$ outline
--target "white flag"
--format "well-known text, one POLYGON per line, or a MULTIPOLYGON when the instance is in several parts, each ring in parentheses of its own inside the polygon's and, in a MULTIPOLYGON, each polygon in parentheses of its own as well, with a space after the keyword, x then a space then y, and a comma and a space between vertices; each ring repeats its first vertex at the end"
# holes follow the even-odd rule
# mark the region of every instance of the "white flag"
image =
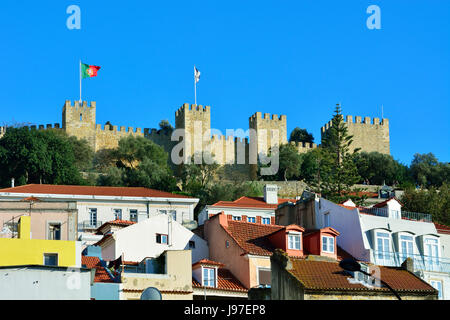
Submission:
POLYGON ((198 83, 200 78, 200 72, 194 65, 194 70, 195 82, 198 83))

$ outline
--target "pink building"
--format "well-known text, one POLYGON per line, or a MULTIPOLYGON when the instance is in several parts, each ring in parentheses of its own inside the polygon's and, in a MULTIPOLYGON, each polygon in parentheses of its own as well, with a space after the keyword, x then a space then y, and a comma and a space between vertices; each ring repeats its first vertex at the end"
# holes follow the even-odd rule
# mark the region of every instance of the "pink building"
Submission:
POLYGON ((76 203, 69 201, 51 202, 43 201, 34 197, 30 197, 19 201, 0 201, 0 238, 8 238, 17 237, 17 227, 20 216, 31 216, 31 235, 32 239, 63 240, 77 241, 77 225, 78 221, 76 203))

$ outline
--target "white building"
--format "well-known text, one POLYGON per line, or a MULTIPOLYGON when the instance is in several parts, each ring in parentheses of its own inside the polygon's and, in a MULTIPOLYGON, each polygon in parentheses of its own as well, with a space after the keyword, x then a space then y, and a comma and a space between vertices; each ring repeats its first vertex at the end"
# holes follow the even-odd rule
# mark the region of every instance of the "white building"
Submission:
POLYGON ((24 265, 20 266, 0 266, 0 300, 90 300, 91 296, 91 285, 94 277, 92 272, 88 269, 84 268, 30 265, 24 265))
POLYGON ((278 187, 275 185, 264 185, 264 197, 248 197, 244 196, 234 201, 220 201, 212 205, 205 206, 198 216, 199 225, 203 225, 210 217, 223 211, 232 220, 236 220, 267 224, 275 224, 275 211, 279 204, 290 202, 296 203, 296 199, 286 199, 278 198, 278 187))
POLYGON ((188 224, 194 220, 194 211, 199 199, 141 187, 107 187, 56 185, 47 185, 31 184, 12 188, 0 189, 0 201, 20 200, 30 197, 35 197, 47 201, 75 201, 78 212, 78 235, 80 240, 86 240, 88 245, 95 241, 99 241, 97 237, 92 237, 92 233, 105 222, 115 220, 142 221, 155 214, 166 214, 171 216, 176 222, 188 224))
POLYGON ((390 266, 400 266, 409 256, 413 259, 415 273, 440 291, 439 299, 450 299, 450 257, 443 254, 447 252, 448 240, 442 241, 442 234, 439 234, 429 214, 406 212, 401 210, 401 203, 395 198, 391 198, 370 208, 356 207, 354 203, 349 201, 339 205, 325 199, 320 198, 316 195, 313 200, 315 204, 315 214, 316 228, 332 227, 341 233, 337 240, 338 245, 358 260, 370 262, 377 265, 390 266))
POLYGON ((179 222, 172 220, 171 216, 163 214, 156 214, 145 220, 111 232, 105 235, 96 245, 101 246, 102 250, 102 259, 108 261, 114 260, 122 256, 124 261, 140 262, 146 258, 154 258, 160 256, 164 251, 171 250, 192 250, 192 263, 209 257, 209 250, 206 241, 201 238, 180 224, 179 222))

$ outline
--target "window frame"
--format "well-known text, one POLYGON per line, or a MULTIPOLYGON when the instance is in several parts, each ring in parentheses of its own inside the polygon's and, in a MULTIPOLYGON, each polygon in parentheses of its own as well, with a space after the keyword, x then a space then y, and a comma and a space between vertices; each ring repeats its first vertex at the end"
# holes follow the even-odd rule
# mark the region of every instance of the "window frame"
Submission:
POLYGON ((130 221, 134 222, 138 222, 138 210, 136 209, 130 209, 129 212, 130 217, 130 221), (132 217, 134 216, 135 218, 132 217))
POLYGON ((216 268, 206 267, 202 267, 202 278, 203 286, 206 287, 216 287, 216 268), (212 278, 205 279, 205 271, 208 272, 208 276, 211 276, 211 270, 212 272, 212 278), (212 282, 212 285, 209 284, 212 282))
POLYGON ((301 240, 301 233, 297 232, 288 232, 288 249, 291 250, 296 250, 300 251, 302 247, 301 240), (297 242, 297 241, 294 240, 296 239, 298 238, 298 248, 295 247, 295 245, 297 242), (291 244, 291 239, 293 239, 294 237, 294 239, 292 242, 292 247, 291 244))
POLYGON ((247 216, 247 222, 252 223, 256 223, 256 217, 254 216, 247 216), (251 218, 253 221, 250 221, 251 218))
POLYGON ((156 243, 159 244, 168 245, 168 234, 164 234, 156 233, 156 243), (162 242, 163 237, 165 237, 166 241, 167 242, 162 242), (160 240, 160 242, 158 242, 158 241, 158 236, 160 240))
POLYGON ((46 266, 58 266, 59 264, 59 255, 58 253, 46 252, 44 253, 43 254, 43 265, 46 266), (47 257, 51 256, 55 256, 56 258, 56 264, 46 264, 46 255, 47 257))
POLYGON ((242 221, 242 217, 240 216, 239 216, 232 215, 232 220, 235 221, 242 221))
POLYGON ((271 218, 269 217, 261 217, 261 224, 263 224, 267 225, 271 224, 271 218), (263 222, 265 221, 269 221, 267 223, 263 222))
POLYGON ((321 236, 322 242, 322 252, 334 254, 335 252, 335 238, 331 236, 323 235, 321 236), (330 247, 332 243, 332 251, 327 250, 330 248, 330 247), (326 244, 326 251, 324 248, 324 244, 326 244), (331 240, 331 244, 330 244, 329 240, 331 240), (328 241, 323 241, 326 240, 328 241))
POLYGON ((119 208, 114 208, 113 211, 115 219, 116 220, 122 220, 123 215, 122 214, 123 210, 119 208), (117 213, 119 212, 119 217, 117 213))
POLYGON ((98 212, 97 208, 90 208, 88 209, 89 213, 89 220, 90 226, 95 227, 97 227, 98 219, 98 212), (95 218, 94 220, 93 218, 94 216, 95 218), (95 223, 94 221, 95 220, 95 223))

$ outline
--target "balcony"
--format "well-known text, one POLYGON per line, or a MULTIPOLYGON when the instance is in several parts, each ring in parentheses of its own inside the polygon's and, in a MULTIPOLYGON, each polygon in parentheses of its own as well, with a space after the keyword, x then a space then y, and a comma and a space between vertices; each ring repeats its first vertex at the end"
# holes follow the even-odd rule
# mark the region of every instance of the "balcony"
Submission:
POLYGON ((412 255, 409 255, 397 252, 388 252, 378 251, 372 250, 372 260, 374 264, 378 265, 387 266, 398 267, 409 257, 413 260, 414 266, 414 270, 425 271, 430 271, 450 273, 450 259, 446 258, 438 257, 425 256, 416 254, 412 255))
POLYGON ((82 231, 81 232, 85 231, 94 230, 101 226, 103 224, 102 221, 94 221, 86 220, 79 223, 78 224, 78 231, 82 231))
POLYGON ((359 210, 360 213, 370 215, 384 217, 390 217, 396 219, 410 220, 412 221, 427 222, 432 223, 432 218, 431 214, 411 212, 405 211, 393 211, 392 209, 389 216, 389 210, 386 208, 366 208, 360 207, 359 210))

